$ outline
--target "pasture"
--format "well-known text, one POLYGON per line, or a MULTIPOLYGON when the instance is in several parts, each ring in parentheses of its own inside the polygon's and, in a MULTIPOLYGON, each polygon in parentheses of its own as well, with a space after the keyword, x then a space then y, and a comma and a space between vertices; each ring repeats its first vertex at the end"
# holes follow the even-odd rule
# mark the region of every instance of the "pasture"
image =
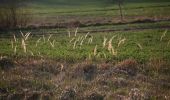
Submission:
POLYGON ((123 11, 123 22, 120 18, 120 15, 118 5, 104 0, 88 0, 84 1, 74 0, 48 0, 37 0, 33 1, 30 1, 23 9, 31 13, 25 14, 30 18, 26 27, 19 27, 11 29, 0 29, 0 100, 72 100, 170 100, 170 44, 170 2, 167 0, 137 0, 128 0, 124 2, 122 7, 123 11))

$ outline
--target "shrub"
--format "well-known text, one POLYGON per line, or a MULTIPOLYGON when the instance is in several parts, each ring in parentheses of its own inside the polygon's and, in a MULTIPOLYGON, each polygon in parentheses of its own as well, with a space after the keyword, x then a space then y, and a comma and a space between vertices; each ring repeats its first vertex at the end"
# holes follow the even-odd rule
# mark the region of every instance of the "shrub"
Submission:
POLYGON ((21 0, 1 0, 0 9, 0 29, 9 29, 9 28, 11 29, 25 27, 30 19, 27 15, 28 15, 28 11, 27 11, 23 9, 24 1, 26 0, 19 1, 21 0))

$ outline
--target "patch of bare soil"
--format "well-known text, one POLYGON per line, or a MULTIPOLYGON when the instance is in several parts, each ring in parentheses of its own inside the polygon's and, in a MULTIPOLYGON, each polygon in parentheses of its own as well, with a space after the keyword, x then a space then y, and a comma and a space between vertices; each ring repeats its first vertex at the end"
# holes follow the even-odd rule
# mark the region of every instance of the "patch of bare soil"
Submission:
POLYGON ((99 17, 93 16, 58 16, 60 17, 53 18, 47 17, 45 21, 42 22, 42 20, 40 17, 38 21, 35 17, 35 21, 33 18, 33 20, 28 26, 27 24, 27 28, 67 28, 84 27, 96 26, 109 25, 122 25, 131 24, 148 23, 152 23, 164 21, 170 21, 170 17, 168 16, 126 16, 122 22, 119 17, 120 16, 107 17, 109 16, 97 16, 99 17))

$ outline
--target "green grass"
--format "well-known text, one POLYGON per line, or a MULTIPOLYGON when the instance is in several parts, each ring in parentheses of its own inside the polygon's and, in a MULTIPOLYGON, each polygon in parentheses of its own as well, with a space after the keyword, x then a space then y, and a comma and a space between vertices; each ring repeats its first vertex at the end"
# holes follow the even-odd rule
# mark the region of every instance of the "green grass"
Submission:
MULTIPOLYGON (((72 6, 68 5, 56 6, 58 5, 53 5, 39 4, 35 3, 33 4, 29 4, 31 5, 26 8, 31 11, 30 16, 32 17, 32 21, 28 24, 33 25, 46 25, 50 24, 54 25, 58 23, 68 23, 72 21, 79 21, 83 23, 94 22, 103 23, 101 22, 105 20, 109 22, 107 23, 113 22, 117 22, 120 18, 119 10, 117 5, 100 5, 96 4, 88 5, 78 5, 72 6)), ((151 19, 169 19, 170 13, 170 2, 143 2, 141 3, 126 3, 123 5, 123 9, 124 17, 126 21, 132 21, 136 20, 141 19, 141 20, 150 18, 151 19)))
MULTIPOLYGON (((96 33, 90 35, 94 37, 92 45, 87 43, 88 39, 86 39, 81 47, 79 46, 78 45, 76 49, 73 49, 73 43, 69 43, 69 41, 73 38, 78 38, 79 35, 80 36, 84 36, 85 34, 78 33, 77 37, 73 37, 73 33, 71 37, 72 38, 68 38, 67 34, 60 34, 52 35, 54 36, 50 39, 51 43, 54 39, 56 41, 55 43, 55 47, 53 48, 51 47, 50 42, 45 42, 44 44, 43 39, 41 39, 41 40, 37 47, 35 46, 36 42, 40 37, 42 38, 42 36, 33 37, 29 39, 26 43, 27 44, 28 52, 24 53, 22 48, 21 47, 21 38, 18 38, 17 45, 17 53, 18 54, 14 55, 10 40, 14 39, 12 38, 5 38, 1 39, 0 43, 1 47, 0 50, 0 54, 4 56, 6 55, 10 56, 27 57, 31 56, 31 53, 28 51, 32 51, 35 57, 39 57, 40 56, 58 59, 63 60, 72 60, 74 61, 79 60, 90 59, 88 55, 91 55, 91 59, 101 59, 112 60, 110 59, 120 60, 130 58, 138 59, 140 61, 146 61, 150 59, 151 58, 159 58, 169 60, 170 54, 170 48, 169 50, 170 43, 168 46, 168 42, 170 39, 170 33, 168 32, 167 31, 166 35, 161 42, 160 39, 164 31, 165 30, 148 30, 146 31, 141 31, 131 32, 133 31, 126 32, 96 33), (109 39, 114 35, 118 36, 113 40, 113 45, 114 49, 118 52, 117 56, 114 56, 110 53, 109 53, 107 49, 102 47, 103 39, 104 36, 109 39), (118 46, 118 40, 121 36, 121 38, 126 38, 126 42, 119 47, 118 46), (98 45, 97 52, 101 54, 100 56, 93 56, 93 51, 96 45, 98 45), (141 45, 143 49, 142 48, 141 50, 137 44, 138 43, 141 45), (106 59, 103 54, 104 52, 106 55, 106 59)), ((47 39, 49 35, 46 35, 45 38, 47 39)))
MULTIPOLYGON (((119 12, 118 10, 118 6, 116 5, 99 6, 92 5, 76 6, 68 6, 66 5, 61 7, 59 6, 44 5, 30 4, 32 5, 28 6, 28 9, 30 9, 32 13, 37 15, 40 14, 48 14, 48 15, 52 14, 61 15, 65 14, 72 15, 87 15, 92 13, 95 14, 97 13, 99 16, 99 14, 103 14, 105 12, 114 12, 109 15, 118 14, 115 12, 119 12), (112 10, 113 9, 115 10, 112 10)), ((128 3, 123 5, 125 12, 130 13, 127 15, 130 15, 134 13, 141 14, 146 13, 146 11, 150 13, 152 13, 152 11, 162 10, 163 11, 165 9, 169 9, 169 7, 170 3, 168 2, 164 3, 128 3), (142 12, 137 12, 139 11, 144 11, 142 12)))
MULTIPOLYGON (((27 41, 27 46, 28 50, 33 52, 35 56, 41 56, 54 58, 61 59, 73 59, 73 60, 89 58, 89 55, 92 55, 95 45, 98 45, 98 50, 101 54, 106 53, 106 59, 125 59, 130 57, 141 60, 147 60, 153 57, 157 57, 162 58, 169 59, 169 50, 167 46, 169 40, 169 31, 167 34, 164 41, 159 41, 160 37, 164 30, 155 30, 130 32, 117 32, 93 33, 94 39, 93 43, 90 45, 86 44, 88 40, 84 41, 86 42, 81 48, 79 47, 73 50, 73 42, 71 45, 69 42, 70 40, 66 34, 66 30, 65 28, 57 29, 48 29, 30 30, 35 34, 45 34, 47 39, 49 33, 65 33, 65 34, 57 34, 53 36, 51 41, 56 40, 55 48, 50 47, 50 42, 40 43, 38 47, 35 47, 36 40, 43 36, 33 37, 27 41), (114 39, 113 44, 114 48, 118 51, 118 55, 116 56, 111 55, 107 50, 102 48, 102 43, 104 35, 109 38, 113 36, 114 34, 118 36, 114 39), (127 39, 125 44, 118 48, 117 46, 118 40, 121 36, 127 39), (140 50, 136 43, 140 43, 143 47, 143 50, 140 50)), ((93 24, 97 23, 101 24, 105 18, 108 22, 113 20, 117 21, 119 17, 119 13, 118 9, 116 5, 100 5, 104 2, 93 0, 94 4, 89 2, 86 2, 83 7, 82 4, 85 2, 78 2, 77 1, 77 5, 71 4, 73 5, 68 5, 64 3, 56 5, 58 4, 51 5, 51 1, 47 2, 45 1, 41 3, 38 1, 29 5, 27 9, 31 10, 31 16, 33 16, 32 21, 37 24, 50 23, 54 23, 54 24, 58 23, 74 21, 86 22, 90 21, 94 21, 93 24), (98 19, 95 21, 93 20, 98 19)), ((166 1, 167 2, 128 2, 123 5, 124 9, 125 17, 126 21, 131 22, 137 17, 137 21, 139 18, 144 19, 150 18, 151 19, 156 18, 160 19, 169 18, 170 10, 170 6, 169 8, 170 3, 166 1)), ((169 21, 164 21, 153 23, 140 23, 119 25, 115 25, 111 22, 105 23, 99 26, 97 25, 89 26, 80 28, 80 31, 93 31, 102 29, 105 30, 122 30, 129 29, 156 28, 169 26, 169 21)), ((0 41, 0 55, 10 55, 14 56, 10 41, 12 38, 12 34, 10 39, 6 38, 2 38, 0 41)), ((22 49, 20 45, 21 45, 21 39, 19 38, 17 42, 17 56, 31 56, 30 52, 24 54, 22 49)), ((81 36, 86 34, 78 34, 81 36)), ((103 58, 103 54, 99 58, 103 58)), ((96 58, 95 56, 91 58, 96 58)))
POLYGON ((94 97, 93 92, 104 96, 104 99, 110 100, 122 97, 131 99, 131 93, 145 98, 153 100, 169 98, 169 92, 170 84, 169 86, 170 60, 170 30, 168 30, 164 37, 160 40, 163 35, 165 28, 169 28, 170 2, 167 0, 128 0, 124 5, 124 9, 126 24, 114 24, 119 22, 119 12, 116 5, 108 4, 104 4, 106 0, 85 0, 87 1, 73 0, 66 2, 69 0, 37 0, 30 4, 27 9, 31 11, 32 22, 36 24, 53 23, 58 23, 74 21, 79 21, 85 26, 78 29, 77 37, 74 36, 75 29, 71 28, 71 36, 69 39, 66 28, 49 28, 49 27, 33 29, 21 29, 23 33, 32 32, 30 36, 26 42, 27 52, 25 53, 21 45, 22 36, 18 30, 6 32, 0 32, 0 77, 1 75, 0 82, 0 99, 10 98, 17 99, 31 99, 35 98, 48 99, 57 99, 68 95, 68 99, 74 96, 80 100, 85 99, 90 96, 94 97), (105 36, 108 40, 113 36, 117 36, 113 39, 112 43, 114 50, 117 51, 117 55, 114 55, 107 50, 107 46, 103 49, 103 39, 105 36), (74 50, 73 47, 75 40, 70 43, 73 38, 77 39, 80 37, 85 36, 87 32, 91 32, 84 41, 82 47, 79 40, 78 44, 74 50), (16 34, 17 40, 14 46, 18 46, 14 55, 14 48, 12 48, 11 41, 13 41, 14 43, 13 34, 16 34), (156 18, 160 20, 169 19, 164 21, 150 22, 144 19, 155 20, 156 18), (125 37, 126 41, 118 47, 118 42, 125 37), (101 30, 117 30, 114 32, 97 32, 101 30), (88 39, 93 36, 93 42, 88 45, 88 39), (50 41, 46 41, 51 34, 55 34, 50 39, 50 41), (41 39, 36 48, 36 41, 41 38, 41 39), (94 49, 97 44, 96 55, 94 55, 94 49), (51 46, 50 42, 53 42, 55 40, 54 47, 51 46), (87 80, 88 77, 92 77, 92 80, 87 80), (45 43, 43 40, 43 33, 45 37, 45 43), (145 22, 138 23, 140 20, 145 22), (85 23, 89 21, 93 22, 85 23), (142 30, 144 29, 150 29, 148 30, 142 30))

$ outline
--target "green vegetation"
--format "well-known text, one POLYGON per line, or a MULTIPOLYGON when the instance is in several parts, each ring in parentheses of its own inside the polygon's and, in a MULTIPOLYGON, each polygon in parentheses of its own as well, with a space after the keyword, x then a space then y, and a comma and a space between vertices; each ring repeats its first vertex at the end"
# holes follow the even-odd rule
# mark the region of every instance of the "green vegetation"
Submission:
POLYGON ((27 14, 23 14, 31 19, 25 27, 16 29, 1 29, 0 31, 0 100, 53 100, 117 100, 121 99, 136 100, 170 100, 170 82, 169 84, 170 75, 170 4, 169 0, 125 0, 123 5, 124 21, 120 20, 118 5, 109 2, 109 0, 29 0, 30 2, 21 9, 32 13, 27 14))
MULTIPOLYGON (((113 4, 109 5, 99 5, 100 2, 95 2, 97 3, 91 4, 78 5, 70 6, 72 5, 63 4, 55 5, 56 3, 53 5, 38 2, 41 4, 36 3, 32 3, 28 5, 26 9, 27 9, 33 14, 29 15, 32 17, 32 22, 31 20, 28 26, 29 27, 35 27, 44 26, 46 27, 51 26, 55 26, 55 28, 59 27, 60 26, 64 26, 65 28, 72 27, 70 24, 75 23, 77 22, 83 25, 89 25, 94 26, 92 25, 98 24, 102 25, 109 24, 119 23, 120 21, 119 11, 117 5, 113 4)), ((168 22, 170 14, 169 9, 170 2, 165 2, 161 1, 159 2, 142 2, 125 3, 123 6, 123 10, 125 22, 134 22, 136 21, 147 22, 147 20, 155 21, 164 20, 168 22)), ((80 28, 81 26, 78 25, 80 28)))
POLYGON ((22 49, 21 36, 17 36, 16 39, 16 43, 12 35, 10 39, 5 38, 0 41, 1 48, 0 49, 0 54, 6 55, 17 56, 40 56, 66 60, 73 60, 73 61, 85 59, 93 59, 91 58, 100 59, 117 59, 121 60, 123 59, 132 58, 137 59, 141 61, 146 61, 150 59, 151 58, 155 58, 170 59, 170 51, 169 47, 170 35, 169 30, 166 34, 161 41, 160 39, 162 35, 164 32, 164 30, 158 30, 140 31, 132 32, 134 31, 124 32, 119 32, 97 33, 92 33, 88 34, 82 33, 77 33, 77 35, 75 38, 74 34, 74 29, 71 33, 71 37, 69 38, 67 34, 56 34, 51 36, 50 34, 46 34, 42 36, 36 36, 32 35, 27 39, 29 40, 25 41, 27 52, 24 53, 24 50, 22 49), (116 53, 118 54, 114 55, 107 50, 107 43, 105 48, 101 47, 103 46, 104 37, 107 38, 107 42, 111 39, 112 36, 116 36, 115 37, 112 42, 113 47, 116 53), (97 53, 95 56, 94 52, 94 49, 97 44, 97 53), (118 46, 119 42, 123 39, 125 39, 125 41, 121 43, 119 47, 118 46), (91 38, 92 38, 92 43, 88 43, 91 38), (16 45, 16 54, 14 54, 14 51, 16 45), (84 37, 87 35, 87 38, 84 37), (12 45, 11 43, 12 40, 12 45), (13 44, 13 49, 12 47, 13 44))

